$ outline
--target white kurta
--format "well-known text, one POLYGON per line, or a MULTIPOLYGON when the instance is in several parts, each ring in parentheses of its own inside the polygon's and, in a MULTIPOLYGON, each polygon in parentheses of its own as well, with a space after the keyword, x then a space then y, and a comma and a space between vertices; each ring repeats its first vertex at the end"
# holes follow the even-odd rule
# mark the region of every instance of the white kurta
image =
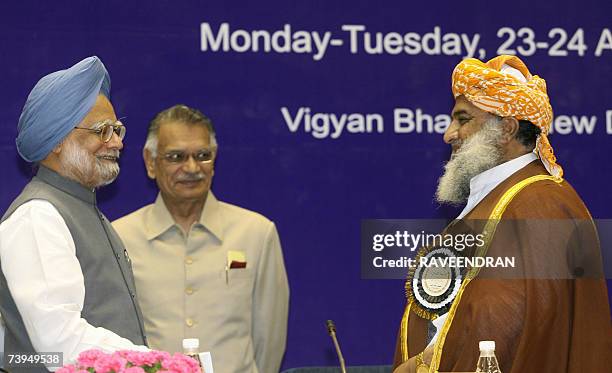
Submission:
MULTIPOLYGON (((49 202, 42 200, 32 200, 22 205, 6 220, 0 226, 0 254, 1 266, 12 296, 19 311, 33 346, 39 352, 63 352, 64 363, 73 362, 81 351, 96 348, 109 352, 121 349, 129 349, 146 351, 147 347, 135 345, 130 341, 106 329, 92 326, 81 316, 85 295, 84 278, 70 231, 56 208, 49 202)), ((2 327, 2 340, 0 346, 4 347, 4 327, 2 327)))

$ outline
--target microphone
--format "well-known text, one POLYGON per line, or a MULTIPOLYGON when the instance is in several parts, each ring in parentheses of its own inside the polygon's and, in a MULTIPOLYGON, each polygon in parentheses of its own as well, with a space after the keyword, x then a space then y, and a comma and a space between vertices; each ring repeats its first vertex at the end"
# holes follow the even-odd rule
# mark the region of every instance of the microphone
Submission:
POLYGON ((331 320, 327 320, 326 324, 327 328, 327 330, 333 341, 336 351, 340 364, 340 366, 342 373, 346 373, 346 368, 345 363, 336 335, 336 328, 334 322, 331 320))

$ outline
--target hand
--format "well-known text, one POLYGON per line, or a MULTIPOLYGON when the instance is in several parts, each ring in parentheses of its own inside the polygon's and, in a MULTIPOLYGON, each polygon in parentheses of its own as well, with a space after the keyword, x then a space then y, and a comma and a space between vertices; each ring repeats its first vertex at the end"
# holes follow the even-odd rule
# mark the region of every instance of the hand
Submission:
POLYGON ((396 368, 393 372, 394 373, 415 373, 416 368, 415 365, 415 358, 413 357, 403 363, 396 368))
MULTIPOLYGON (((412 357, 405 362, 398 366, 392 373, 416 373, 416 356, 412 357)), ((430 346, 423 351, 423 362, 430 366, 433 355, 433 346, 430 346)))
POLYGON ((423 355, 423 360, 427 365, 431 365, 431 363, 433 356, 433 345, 431 345, 424 350, 423 355))

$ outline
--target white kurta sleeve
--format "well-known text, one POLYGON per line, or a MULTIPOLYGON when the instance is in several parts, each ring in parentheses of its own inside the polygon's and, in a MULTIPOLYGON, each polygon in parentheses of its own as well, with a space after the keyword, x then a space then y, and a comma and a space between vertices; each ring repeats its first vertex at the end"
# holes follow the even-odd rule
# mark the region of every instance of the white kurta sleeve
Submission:
POLYGON ((253 335, 255 351, 255 359, 259 372, 274 373, 279 371, 286 344, 287 327, 288 317, 289 287, 279 237, 275 226, 272 223, 267 233, 261 258, 258 265, 254 292, 253 307, 253 335))
POLYGON ((81 317, 85 296, 85 288, 83 275, 76 253, 74 242, 67 226, 56 208, 47 201, 33 200, 22 205, 4 222, 0 225, 0 253, 1 267, 7 281, 8 287, 22 318, 33 346, 39 352, 62 352, 65 364, 76 360, 80 352, 94 348, 109 352, 120 349, 147 350, 145 346, 137 346, 130 341, 106 329, 92 326, 81 317))

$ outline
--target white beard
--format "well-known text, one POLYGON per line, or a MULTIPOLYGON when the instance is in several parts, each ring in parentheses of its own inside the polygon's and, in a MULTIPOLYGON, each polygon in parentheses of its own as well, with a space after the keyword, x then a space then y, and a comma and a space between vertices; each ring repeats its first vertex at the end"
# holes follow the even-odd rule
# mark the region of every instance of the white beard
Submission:
POLYGON ((88 187, 95 188, 107 185, 113 182, 119 174, 120 168, 117 162, 111 162, 99 159, 99 157, 106 156, 112 156, 119 157, 119 151, 117 150, 97 154, 93 156, 85 149, 80 146, 73 140, 68 140, 63 144, 60 156, 61 167, 64 175, 88 187))
POLYGON ((440 177, 436 193, 436 200, 440 203, 445 203, 453 205, 459 205, 467 201, 470 191, 470 180, 475 176, 502 163, 503 154, 499 144, 503 132, 502 127, 497 118, 492 118, 484 123, 481 129, 463 142, 455 153, 453 153, 450 160, 444 165, 444 174, 440 177))

